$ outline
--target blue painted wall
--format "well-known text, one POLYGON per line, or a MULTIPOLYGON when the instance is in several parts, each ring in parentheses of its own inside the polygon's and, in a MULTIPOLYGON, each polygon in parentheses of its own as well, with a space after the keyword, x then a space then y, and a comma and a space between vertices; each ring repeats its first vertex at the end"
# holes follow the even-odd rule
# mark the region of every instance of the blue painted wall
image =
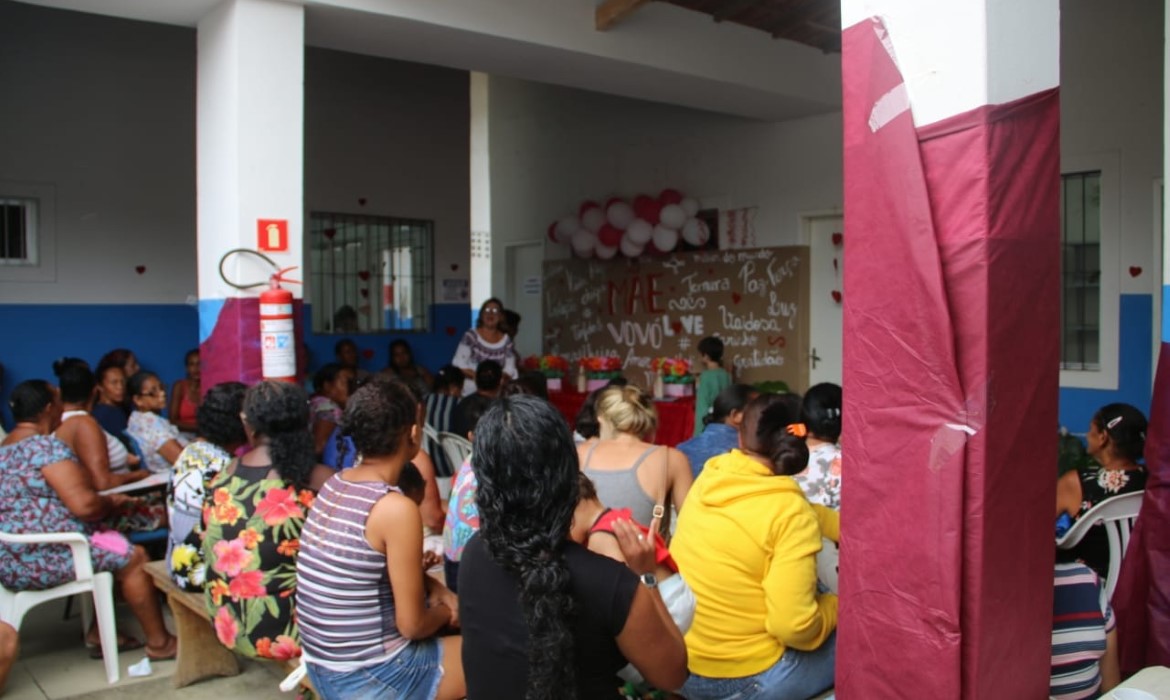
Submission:
MULTIPOLYGON (((183 358, 186 352, 198 346, 198 313, 196 307, 183 304, 113 305, 0 304, 0 362, 6 368, 0 394, 5 399, 0 406, 0 422, 7 428, 12 426, 6 399, 12 387, 26 379, 41 378, 53 381, 51 362, 63 356, 76 356, 95 364, 105 352, 118 347, 127 347, 134 351, 143 367, 157 373, 168 386, 184 375, 183 358)), ((438 304, 431 307, 430 318, 432 332, 425 334, 356 334, 352 336, 359 348, 359 362, 364 369, 375 371, 388 365, 388 344, 397 337, 407 338, 414 349, 416 360, 433 371, 450 361, 460 338, 471 324, 471 308, 462 304, 438 304), (372 358, 361 357, 363 349, 372 351, 372 358)), ((335 342, 342 336, 309 334, 305 337, 310 349, 310 372, 333 359, 335 342)), ((305 328, 310 328, 311 307, 305 305, 305 328)))
POLYGON ((1059 410, 1061 424, 1074 433, 1082 434, 1087 431, 1090 419, 1097 409, 1108 403, 1121 402, 1132 404, 1148 416, 1152 388, 1153 296, 1146 294, 1122 294, 1120 298, 1119 331, 1120 335, 1118 388, 1114 390, 1064 388, 1060 389, 1059 410))

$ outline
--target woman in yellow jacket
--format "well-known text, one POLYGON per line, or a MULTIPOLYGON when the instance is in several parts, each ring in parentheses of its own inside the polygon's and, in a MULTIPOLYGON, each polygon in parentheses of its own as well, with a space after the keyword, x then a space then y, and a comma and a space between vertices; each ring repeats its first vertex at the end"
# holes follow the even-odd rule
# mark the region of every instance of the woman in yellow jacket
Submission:
POLYGON ((693 624, 686 637, 690 675, 681 692, 689 700, 741 699, 806 700, 833 686, 838 596, 817 591, 816 558, 824 537, 837 541, 839 517, 835 511, 810 504, 791 475, 804 470, 809 456, 802 428, 788 403, 774 395, 762 395, 748 404, 740 431, 741 448, 710 460, 688 494, 670 551, 698 600, 693 624))

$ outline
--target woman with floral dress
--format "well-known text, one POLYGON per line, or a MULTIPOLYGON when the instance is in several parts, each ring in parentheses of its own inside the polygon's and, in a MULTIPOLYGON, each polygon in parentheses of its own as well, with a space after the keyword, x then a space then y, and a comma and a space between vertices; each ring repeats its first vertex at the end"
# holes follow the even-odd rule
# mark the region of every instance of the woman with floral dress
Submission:
POLYGON ((841 485, 841 449, 838 442, 841 431, 842 390, 840 386, 832 383, 823 383, 811 387, 804 397, 801 405, 802 421, 808 429, 807 443, 809 450, 808 468, 792 477, 805 493, 809 502, 836 509, 840 509, 841 485))
POLYGON ((293 610, 296 590, 296 563, 302 526, 315 496, 308 486, 315 463, 312 438, 308 431, 308 401, 303 389, 293 384, 266 380, 250 388, 244 396, 243 424, 252 451, 232 462, 211 481, 204 507, 204 537, 201 550, 206 564, 205 599, 219 642, 245 656, 283 660, 300 657, 300 643, 293 610))
MULTIPOLYGON (((1066 514, 1075 520, 1095 506, 1112 497, 1145 489, 1148 472, 1139 461, 1143 458, 1147 421, 1142 412, 1129 404, 1116 403, 1103 406, 1091 419, 1087 439, 1087 452, 1096 461, 1091 465, 1067 472, 1058 480, 1056 517, 1066 514)), ((1100 575, 1107 575, 1109 556, 1107 540, 1102 527, 1092 528, 1072 551, 1100 575)))
POLYGON ((167 560, 170 564, 173 581, 183 590, 202 591, 205 579, 205 568, 200 547, 202 536, 201 524, 206 484, 231 463, 233 454, 247 439, 240 416, 246 387, 240 382, 225 382, 212 388, 196 410, 197 439, 186 446, 175 462, 167 502, 169 529, 167 560))
MULTIPOLYGON (((16 386, 8 399, 16 425, 0 445, 0 530, 13 534, 76 532, 89 538, 93 570, 112 572, 146 636, 146 656, 156 660, 175 657, 177 640, 167 632, 155 589, 144 567, 148 560, 143 548, 133 546, 118 532, 100 529, 99 522, 115 517, 132 500, 123 495, 102 496, 93 489, 92 478, 65 443, 51 434, 59 426, 62 407, 59 391, 43 380, 31 379, 16 386)), ((11 591, 42 590, 63 584, 76 578, 71 550, 66 545, 44 544, 24 545, 0 544, 0 584, 11 591)), ((86 642, 95 658, 102 656, 96 628, 89 630, 86 642)), ((142 642, 127 637, 117 640, 120 651, 142 647, 142 642)))

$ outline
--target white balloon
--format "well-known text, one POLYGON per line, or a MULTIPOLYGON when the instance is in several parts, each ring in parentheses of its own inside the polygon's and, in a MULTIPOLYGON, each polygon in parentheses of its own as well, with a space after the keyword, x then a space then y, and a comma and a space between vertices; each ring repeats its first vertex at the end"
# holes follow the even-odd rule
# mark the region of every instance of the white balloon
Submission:
POLYGON ((641 256, 644 250, 644 245, 640 245, 634 242, 629 235, 629 230, 627 230, 627 234, 623 237, 619 247, 622 254, 627 257, 634 258, 641 256))
POLYGON ((580 228, 571 236, 571 244, 573 249, 576 254, 582 257, 590 257, 597 243, 597 239, 596 235, 586 229, 580 228))
POLYGON ((680 205, 676 204, 670 204, 663 207, 660 212, 659 219, 659 225, 676 231, 682 227, 685 222, 687 217, 686 213, 680 205))
POLYGON ((694 197, 685 197, 679 204, 682 208, 688 217, 694 217, 699 210, 699 203, 694 197))
POLYGON ((677 230, 660 225, 653 230, 653 241, 656 248, 663 252, 670 252, 676 247, 679 238, 679 234, 677 230))
POLYGON ((634 219, 627 228, 625 236, 636 246, 643 247, 649 242, 653 234, 653 226, 648 222, 642 219, 634 219))
POLYGON ((554 236, 559 244, 569 244, 573 234, 582 227, 576 216, 570 216, 562 217, 557 223, 554 232, 554 236))
POLYGON ((609 223, 616 228, 624 231, 630 224, 634 220, 635 216, 633 209, 629 204, 623 201, 617 201, 610 205, 607 210, 607 218, 609 223))
POLYGON ((582 224, 589 232, 596 234, 606 221, 606 215, 604 211, 598 207, 592 207, 584 212, 581 218, 582 224))
POLYGON ((595 248, 595 253, 598 258, 604 260, 609 260, 616 256, 618 250, 618 246, 607 246, 599 242, 598 242, 595 248))
POLYGON ((708 242, 710 235, 709 229, 705 222, 691 218, 686 221, 681 230, 681 234, 684 241, 693 246, 700 247, 708 242))

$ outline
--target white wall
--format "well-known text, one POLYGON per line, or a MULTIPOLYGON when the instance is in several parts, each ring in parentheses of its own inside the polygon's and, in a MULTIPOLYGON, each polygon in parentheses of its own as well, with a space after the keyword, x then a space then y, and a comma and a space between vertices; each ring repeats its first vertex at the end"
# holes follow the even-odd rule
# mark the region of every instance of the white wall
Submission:
POLYGON ((1121 293, 1152 294, 1161 284, 1153 269, 1153 181, 1162 176, 1163 50, 1163 0, 1129 0, 1119 3, 1101 3, 1094 0, 1062 0, 1061 70, 1061 151, 1063 161, 1091 159, 1098 154, 1110 154, 1119 161, 1121 247, 1118 261, 1121 293), (1127 270, 1131 266, 1143 266, 1143 273, 1134 279, 1127 270))
MULTIPOLYGON (((7 89, 0 115, 0 182, 50 184, 56 196, 56 276, 45 282, 6 282, 0 267, 0 303, 116 304, 137 303, 183 303, 196 294, 195 229, 195 30, 44 8, 0 0, 0 81, 7 89)), ((468 276, 469 188, 469 85, 467 72, 309 48, 306 53, 305 156, 305 210, 379 214, 435 220, 435 278, 468 276)))
MULTIPOLYGON (((544 237, 551 220, 575 211, 584 199, 602 200, 611 195, 629 197, 673 187, 698 198, 702 206, 724 209, 758 207, 754 228, 761 247, 800 244, 800 213, 839 209, 842 205, 842 163, 841 124, 840 113, 776 123, 770 123, 495 76, 490 82, 490 133, 492 212, 492 271, 496 294, 504 295, 504 245, 509 242, 544 237)), ((547 245, 548 256, 566 255, 567 247, 547 245)))
POLYGON ((6 91, 0 114, 0 181, 47 183, 54 187, 56 208, 56 282, 6 282, 0 267, 0 303, 182 303, 195 292, 195 35, 192 30, 0 2, 0 83, 6 91), (140 276, 134 269, 141 264, 147 269, 140 276))
POLYGON ((470 85, 468 72, 311 48, 306 54, 305 173, 306 211, 380 215, 433 220, 435 224, 435 301, 439 301, 442 278, 469 279, 470 191, 470 85))

